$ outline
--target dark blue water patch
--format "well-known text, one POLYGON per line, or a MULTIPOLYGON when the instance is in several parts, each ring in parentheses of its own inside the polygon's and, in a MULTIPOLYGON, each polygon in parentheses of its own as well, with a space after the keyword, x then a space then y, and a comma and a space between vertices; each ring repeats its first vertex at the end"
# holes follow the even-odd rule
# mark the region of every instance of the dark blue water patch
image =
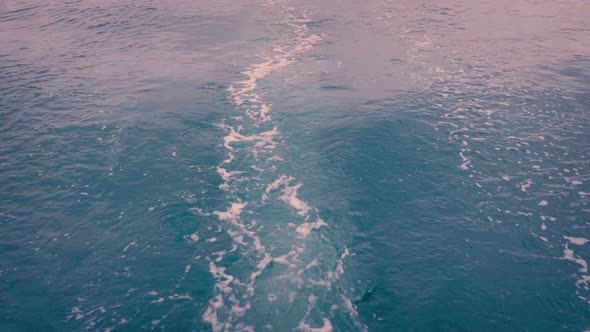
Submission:
POLYGON ((561 87, 577 94, 582 98, 588 98, 588 90, 590 86, 590 60, 587 56, 577 55, 572 58, 571 60, 552 65, 542 66, 549 71, 551 76, 558 74, 558 77, 554 78, 560 82, 561 87))
MULTIPOLYGON (((381 101, 376 100, 355 110, 345 107, 328 112, 320 106, 310 107, 303 112, 291 113, 285 121, 285 133, 297 146, 286 145, 290 157, 314 161, 306 165, 299 165, 299 176, 314 188, 302 188, 302 193, 308 197, 314 197, 320 210, 339 227, 350 230, 354 237, 343 236, 356 254, 347 267, 352 271, 364 271, 359 276, 351 271, 356 302, 360 313, 370 327, 384 330, 399 329, 474 330, 545 328, 576 330, 588 324, 585 304, 577 302, 574 274, 578 267, 561 261, 562 247, 558 244, 547 252, 547 244, 539 238, 539 219, 515 215, 507 217, 505 210, 527 209, 509 202, 523 192, 513 183, 510 197, 497 193, 495 202, 501 211, 485 209, 489 197, 474 185, 474 180, 459 167, 460 161, 455 143, 440 135, 432 124, 439 121, 436 107, 432 113, 423 112, 437 103, 437 96, 418 96, 381 101), (539 295, 539 289, 546 284, 563 284, 563 289, 539 295), (538 312, 546 312, 543 318, 532 320, 538 312), (519 283, 527 283, 530 287, 518 287, 519 283), (489 220, 504 221, 499 225, 489 220)), ((552 114, 569 106, 566 118, 584 117, 584 113, 578 113, 582 100, 570 100, 549 94, 523 93, 528 107, 542 107, 539 113, 540 125, 544 123, 544 114, 552 114)), ((490 154, 475 155, 493 166, 501 153, 494 149, 494 140, 486 130, 479 134, 488 138, 483 145, 491 144, 490 154)), ((516 165, 518 154, 508 150, 504 162, 513 166, 494 166, 484 171, 493 174, 505 167, 530 169, 531 165, 516 165)), ((567 144, 574 162, 586 150, 576 144, 587 135, 579 131, 580 138, 567 144)), ((572 192, 556 209, 563 212, 579 203, 579 196, 572 192)), ((509 103, 512 110, 522 102, 521 95, 512 91, 513 97, 499 103, 509 103)), ((570 224, 554 225, 557 243, 570 224)), ((561 221, 582 214, 580 209, 561 215, 561 221)), ((531 142, 527 149, 547 150, 546 145, 531 142)), ((477 108, 494 109, 495 100, 484 106, 480 99, 477 108)), ((540 132, 531 122, 531 127, 518 134, 540 132)), ((538 198, 529 202, 531 211, 538 210, 538 198)), ((517 110, 509 115, 518 118, 517 110)), ((461 96, 456 101, 469 100, 461 96)))
POLYGON ((375 268, 375 272, 361 277, 365 289, 375 289, 372 299, 359 304, 359 311, 374 328, 387 330, 391 329, 482 330, 513 329, 519 326, 552 327, 558 329, 585 314, 584 305, 578 305, 575 313, 571 313, 569 303, 575 300, 574 286, 569 287, 570 292, 544 293, 544 301, 539 301, 538 291, 544 282, 566 284, 568 278, 555 273, 555 258, 543 253, 543 243, 525 232, 493 227, 472 208, 480 202, 477 194, 465 194, 473 192, 468 180, 459 170, 448 169, 450 151, 445 152, 431 140, 416 141, 416 137, 433 135, 432 129, 407 119, 377 124, 359 132, 356 146, 363 152, 363 159, 350 159, 345 168, 349 173, 348 178, 363 178, 354 185, 356 193, 365 193, 364 197, 352 198, 350 204, 358 230, 353 249, 358 254, 351 267, 352 271, 365 271, 375 268), (377 142, 397 142, 385 151, 377 142), (547 316, 530 321, 539 311, 546 312, 547 316), (525 290, 514 285, 531 280, 525 290), (496 287, 520 291, 496 292, 496 287), (539 257, 529 252, 539 252, 539 257), (568 319, 563 319, 563 315, 570 315, 568 319), (412 135, 406 134, 411 127, 412 135))
MULTIPOLYGON (((205 303, 168 299, 176 294, 205 299, 213 286, 207 282, 209 274, 206 263, 199 264, 194 260, 199 251, 187 242, 186 236, 198 229, 199 216, 188 211, 192 207, 189 196, 196 193, 202 207, 216 200, 218 176, 213 168, 224 157, 211 148, 219 144, 217 123, 224 112, 225 87, 218 84, 172 86, 149 91, 137 105, 111 111, 108 117, 104 116, 87 124, 82 121, 75 125, 60 119, 64 116, 75 117, 75 109, 70 108, 70 114, 61 113, 43 117, 51 126, 41 129, 45 134, 31 137, 25 127, 20 133, 13 128, 5 134, 18 135, 4 146, 2 180, 2 217, 4 252, 2 302, 11 304, 6 314, 5 326, 25 327, 20 322, 30 321, 32 328, 61 330, 66 327, 109 327, 123 319, 130 320, 129 326, 140 328, 151 326, 151 317, 169 316, 174 327, 194 327, 194 317, 205 303), (183 276, 184 266, 195 265, 176 289, 174 284, 183 276), (167 300, 155 309, 151 302, 161 297, 167 300), (40 318, 36 315, 43 307, 52 307, 40 318), (19 280, 28 280, 37 286, 22 286, 19 280), (157 290, 158 298, 145 294, 157 290), (152 312, 134 319, 138 312, 152 312), (202 148, 196 150, 194 142, 200 142, 202 148), (15 147, 21 138, 26 142, 15 147), (77 315, 88 315, 77 321, 77 315)), ((45 110, 37 105, 19 116, 45 110)))
POLYGON ((342 90, 351 90, 351 88, 343 85, 323 85, 325 86, 321 86, 321 89, 325 91, 342 90))

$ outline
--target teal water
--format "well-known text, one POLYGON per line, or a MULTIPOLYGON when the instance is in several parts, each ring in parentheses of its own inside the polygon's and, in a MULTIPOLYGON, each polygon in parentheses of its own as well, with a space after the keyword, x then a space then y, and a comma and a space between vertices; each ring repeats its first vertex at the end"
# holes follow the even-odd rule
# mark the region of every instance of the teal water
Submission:
POLYGON ((165 1, 108 2, 96 1, 40 2, 27 0, 0 3, 0 331, 14 331, 584 331, 590 328, 590 276, 587 263, 590 253, 590 4, 583 1, 388 1, 165 1))

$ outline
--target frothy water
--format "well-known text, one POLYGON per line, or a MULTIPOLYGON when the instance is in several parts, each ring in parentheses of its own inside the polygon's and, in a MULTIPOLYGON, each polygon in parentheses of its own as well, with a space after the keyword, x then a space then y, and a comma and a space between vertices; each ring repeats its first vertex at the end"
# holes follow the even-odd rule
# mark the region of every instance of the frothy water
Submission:
POLYGON ((356 308, 343 292, 334 289, 333 285, 344 271, 344 259, 350 254, 346 248, 338 257, 339 252, 314 252, 318 247, 318 242, 333 242, 339 239, 328 239, 319 229, 330 226, 320 216, 320 211, 299 197, 298 190, 304 185, 292 176, 277 173, 277 165, 283 160, 273 152, 279 144, 281 136, 278 126, 272 119, 272 106, 265 101, 258 88, 259 81, 296 61, 299 54, 310 50, 322 39, 309 31, 310 14, 290 7, 280 10, 284 24, 292 29, 292 39, 285 44, 273 45, 269 56, 263 56, 262 62, 250 65, 242 73, 246 78, 231 85, 228 90, 239 113, 218 126, 227 133, 222 142, 229 156, 216 168, 223 181, 219 188, 228 192, 229 207, 224 211, 214 211, 224 229, 234 242, 234 246, 215 257, 208 256, 210 271, 215 280, 215 297, 211 299, 202 319, 211 324, 213 331, 253 331, 257 329, 297 329, 303 331, 333 331, 331 320, 335 310, 346 311, 356 326, 363 327, 356 319, 356 308), (274 219, 261 217, 258 211, 275 207, 282 203, 290 209, 289 223, 284 223, 285 218, 274 219), (284 305, 290 309, 292 318, 299 318, 298 325, 290 326, 283 316, 284 305), (268 314, 268 322, 249 319, 249 310, 268 314), (224 263, 225 255, 234 251, 239 252, 240 262, 224 263), (320 298, 315 294, 328 294, 337 301, 320 298), (264 229, 267 236, 257 235, 264 229), (249 164, 249 169, 239 168, 249 164), (277 179, 268 184, 273 177, 277 179), (252 302, 257 303, 254 310, 252 302))

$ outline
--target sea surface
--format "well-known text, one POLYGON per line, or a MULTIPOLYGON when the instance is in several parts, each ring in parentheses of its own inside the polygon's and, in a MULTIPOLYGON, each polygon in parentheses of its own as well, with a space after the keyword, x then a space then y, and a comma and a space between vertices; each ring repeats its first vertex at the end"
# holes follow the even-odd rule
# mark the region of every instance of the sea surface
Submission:
POLYGON ((9 0, 0 2, 0 331, 441 331, 589 331, 590 320, 590 2, 582 0, 389 0, 345 1, 279 0, 55 1, 9 0))

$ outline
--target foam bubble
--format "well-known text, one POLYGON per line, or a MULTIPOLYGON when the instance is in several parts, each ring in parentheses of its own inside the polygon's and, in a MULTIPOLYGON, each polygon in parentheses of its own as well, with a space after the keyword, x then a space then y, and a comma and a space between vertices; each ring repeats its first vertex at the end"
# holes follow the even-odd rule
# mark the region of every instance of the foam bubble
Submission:
POLYGON ((327 226, 327 224, 323 220, 318 218, 317 221, 313 222, 305 222, 299 225, 296 229, 297 234, 301 237, 305 238, 310 234, 312 230, 321 228, 323 226, 327 226))
POLYGON ((262 196, 262 201, 265 202, 268 198, 269 194, 273 191, 278 189, 282 186, 289 183, 291 181, 295 179, 292 177, 288 177, 284 175, 282 175, 272 183, 266 187, 265 191, 262 196))
POLYGON ((528 188, 532 185, 532 180, 530 179, 526 179, 525 181, 520 184, 520 188, 522 192, 526 192, 528 188))
POLYGON ((214 211, 213 214, 217 215, 220 220, 227 221, 233 221, 238 219, 244 207, 246 207, 248 203, 234 202, 233 202, 228 209, 224 212, 218 211, 214 211))
POLYGON ((298 185, 292 186, 285 185, 283 191, 283 195, 281 195, 281 199, 286 203, 290 205, 292 208, 296 209, 298 214, 302 216, 305 216, 311 208, 307 203, 298 198, 298 191, 302 185, 300 182, 298 185))
POLYGON ((308 307, 303 319, 299 323, 297 329, 301 331, 308 332, 333 332, 333 327, 329 319, 325 318, 322 318, 323 326, 321 327, 311 327, 306 321, 315 305, 317 299, 312 293, 308 298, 308 307))
POLYGON ((465 157, 464 152, 463 154, 464 150, 463 148, 462 150, 459 154, 462 160, 462 164, 460 166, 461 169, 464 170, 469 170, 469 166, 471 162, 469 158, 465 157))
POLYGON ((241 174, 244 172, 238 171, 230 171, 228 172, 225 168, 221 167, 217 167, 217 171, 224 181, 227 181, 231 179, 231 177, 235 176, 236 175, 241 174))
POLYGON ((574 256, 574 253, 575 254, 573 250, 569 249, 568 244, 565 244, 564 255, 562 259, 571 261, 576 263, 580 265, 581 266, 579 270, 579 272, 586 273, 588 272, 588 265, 586 261, 580 257, 578 256, 574 256))
POLYGON ((262 196, 262 201, 266 202, 271 192, 280 188, 283 187, 282 192, 280 199, 290 206, 296 210, 298 215, 302 216, 306 216, 311 209, 309 205, 298 197, 298 191, 302 186, 301 182, 294 185, 289 184, 295 180, 293 177, 282 175, 276 180, 268 186, 262 196))
POLYGON ((589 240, 584 238, 572 237, 565 236, 563 237, 571 243, 577 245, 583 245, 589 241, 589 240))
POLYGON ((204 314, 203 315, 203 320, 208 323, 210 323, 214 332, 220 332, 225 329, 229 329, 230 326, 229 323, 220 323, 217 314, 217 310, 221 308, 224 304, 222 295, 219 294, 209 301, 209 305, 204 314))

